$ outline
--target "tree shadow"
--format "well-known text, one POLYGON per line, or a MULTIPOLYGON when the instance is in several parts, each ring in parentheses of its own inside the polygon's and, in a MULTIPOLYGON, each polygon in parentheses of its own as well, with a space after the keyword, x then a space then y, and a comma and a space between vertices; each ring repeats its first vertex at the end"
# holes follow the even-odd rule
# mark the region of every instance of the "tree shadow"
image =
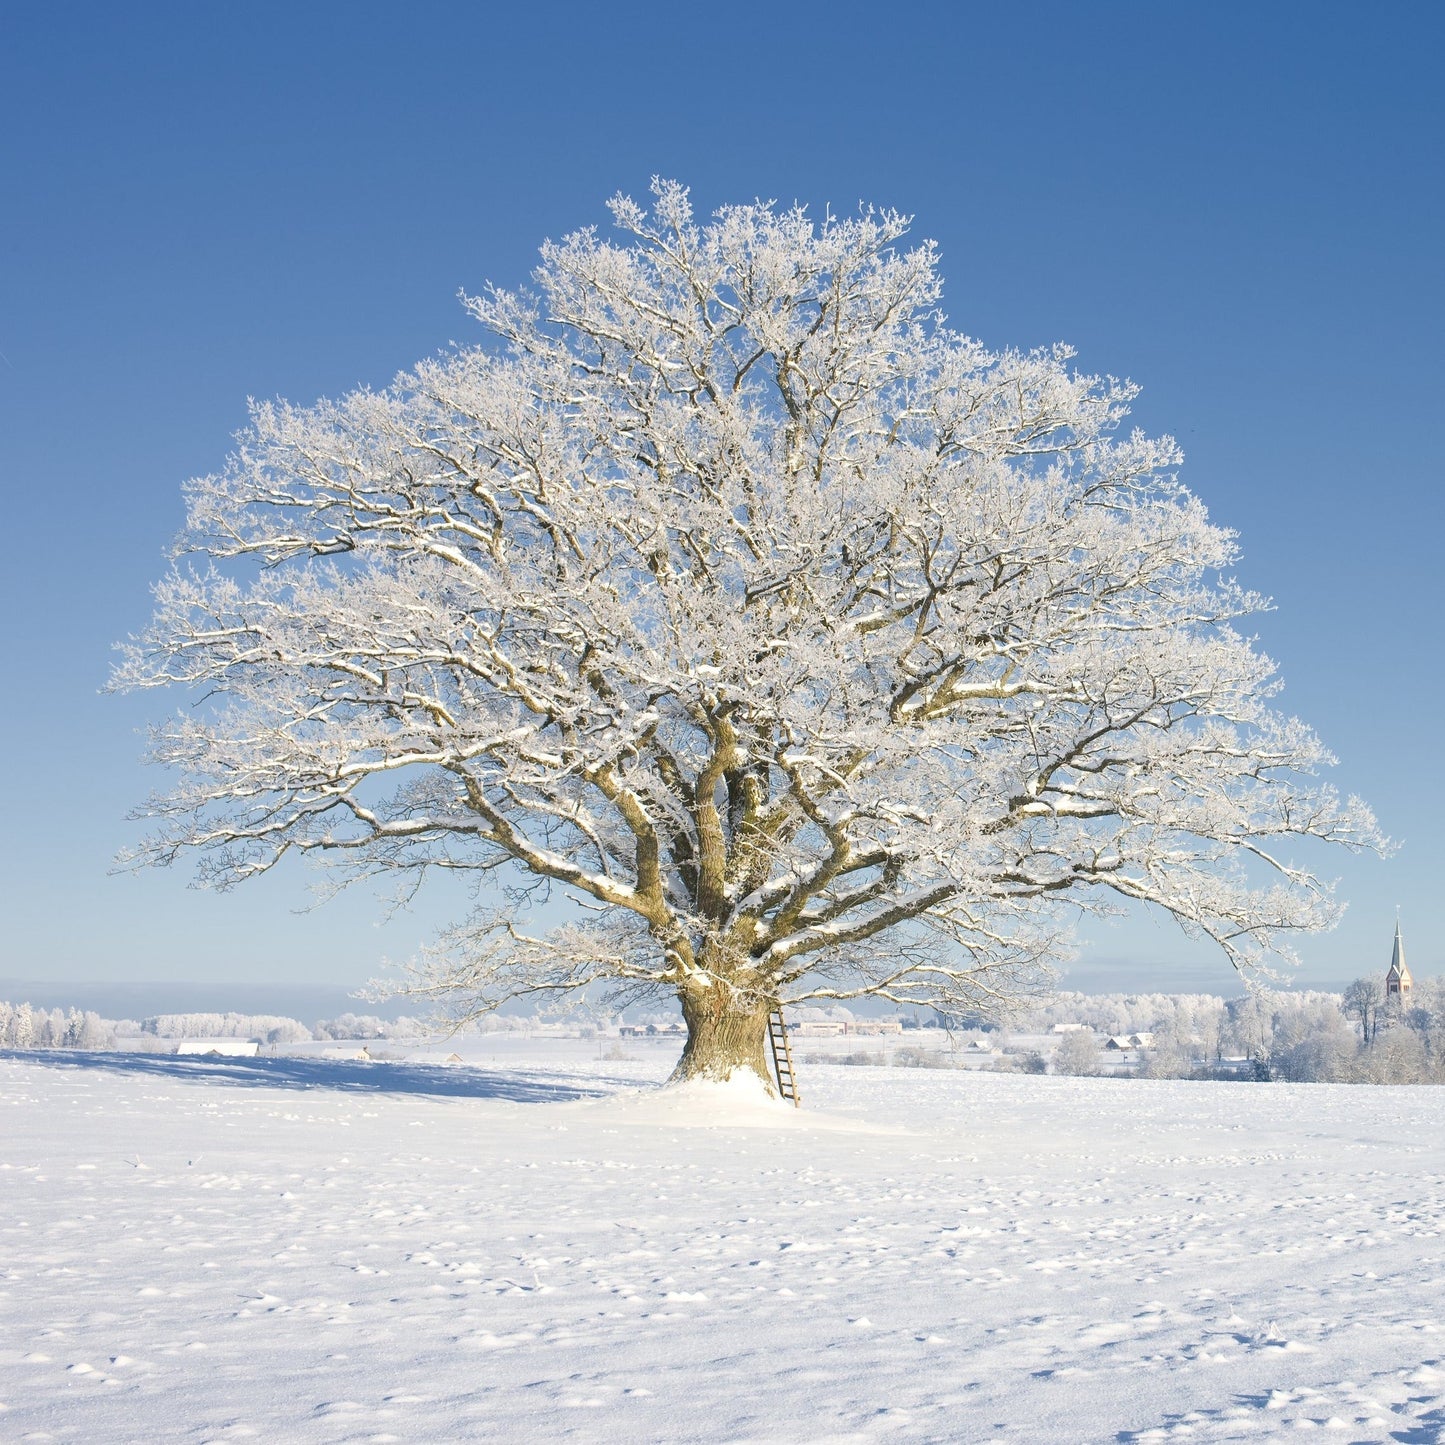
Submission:
MULTIPOLYGON (((321 1089, 352 1093, 502 1100, 521 1103, 558 1103, 600 1097, 612 1091, 593 1076, 492 1069, 469 1065, 322 1059, 283 1055, 259 1057, 182 1056, 123 1051, 50 1050, 30 1051, 4 1050, 0 1057, 56 1068, 249 1087, 300 1090, 321 1089)), ((647 1086, 648 1080, 617 1081, 623 1086, 647 1086)))

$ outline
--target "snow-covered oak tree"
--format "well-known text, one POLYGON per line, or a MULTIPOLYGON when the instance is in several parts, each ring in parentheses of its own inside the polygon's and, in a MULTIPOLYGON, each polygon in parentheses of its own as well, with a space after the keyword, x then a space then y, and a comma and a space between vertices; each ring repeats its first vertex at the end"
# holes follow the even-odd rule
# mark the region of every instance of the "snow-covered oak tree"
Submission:
POLYGON ((1272 710, 1272 667, 1232 625, 1261 604, 1227 577, 1235 546, 1175 478, 1176 444, 1121 429, 1132 387, 1070 370, 1068 349, 993 352, 944 324, 934 246, 905 247, 906 219, 889 211, 820 221, 763 203, 729 207, 701 225, 678 184, 657 183, 651 209, 614 199, 619 245, 587 229, 543 249, 533 292, 488 291, 465 302, 491 340, 423 363, 388 387, 306 407, 260 403, 223 472, 190 483, 181 564, 158 586, 156 619, 119 667, 119 686, 191 688, 205 704, 154 732, 153 755, 180 779, 151 809, 162 823, 138 857, 164 863, 197 849, 204 879, 225 886, 271 868, 288 850, 328 856, 350 876, 470 869, 510 908, 471 921, 413 967, 411 988, 468 1013, 528 992, 576 989, 600 980, 676 993, 689 1031, 677 1077, 725 1076, 741 1065, 764 1075, 765 1017, 778 1002, 868 994, 957 1012, 1011 997, 1056 950, 1071 913, 1137 899, 1166 911, 1246 968, 1334 916, 1329 887, 1278 851, 1299 835, 1371 847, 1374 821, 1313 777, 1329 758, 1309 728, 1272 710), (516 907, 527 879, 561 887, 592 911, 543 936, 516 907))

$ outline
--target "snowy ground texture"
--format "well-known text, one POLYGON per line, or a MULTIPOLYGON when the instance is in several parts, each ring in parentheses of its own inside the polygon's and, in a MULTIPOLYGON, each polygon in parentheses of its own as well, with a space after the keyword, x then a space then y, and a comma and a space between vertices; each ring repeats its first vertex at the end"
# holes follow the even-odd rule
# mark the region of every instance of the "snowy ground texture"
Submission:
POLYGON ((669 1059, 655 1048, 629 1063, 590 1059, 587 1045, 518 1044, 472 1067, 279 1059, 209 1061, 138 1055, 8 1055, 0 1064, 0 1440, 128 1441, 1099 1441, 1295 1439, 1312 1429, 1342 1441, 1445 1441, 1445 1143, 1432 1090, 1131 1081, 830 1067, 804 1071, 807 1111, 706 1096, 682 1100, 628 1092, 664 1075, 669 1059))

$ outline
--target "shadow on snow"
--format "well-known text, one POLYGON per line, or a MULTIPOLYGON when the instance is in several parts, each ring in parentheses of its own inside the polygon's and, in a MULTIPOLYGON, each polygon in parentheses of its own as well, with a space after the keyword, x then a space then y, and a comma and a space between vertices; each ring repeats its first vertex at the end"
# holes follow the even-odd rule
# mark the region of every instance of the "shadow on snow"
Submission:
MULTIPOLYGON (((261 1057, 180 1056, 121 1051, 48 1050, 28 1051, 5 1050, 0 1057, 65 1069, 88 1070, 198 1082, 282 1089, 324 1089, 360 1093, 502 1100, 523 1103, 566 1102, 602 1096, 612 1090, 585 1075, 502 1071, 467 1065, 446 1066, 427 1063, 337 1060, 287 1056, 261 1057)), ((646 1086, 650 1080, 618 1080, 622 1086, 646 1086)))

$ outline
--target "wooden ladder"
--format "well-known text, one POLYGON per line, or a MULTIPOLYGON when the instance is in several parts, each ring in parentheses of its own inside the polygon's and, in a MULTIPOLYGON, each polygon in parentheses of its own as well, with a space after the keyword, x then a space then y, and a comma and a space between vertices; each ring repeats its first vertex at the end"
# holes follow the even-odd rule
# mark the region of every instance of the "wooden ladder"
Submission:
POLYGON ((781 1097, 792 1102, 796 1108, 801 1106, 801 1100, 796 1081, 786 1025, 779 1007, 770 1014, 768 1024, 769 1039, 771 1047, 775 1072, 781 1097))

